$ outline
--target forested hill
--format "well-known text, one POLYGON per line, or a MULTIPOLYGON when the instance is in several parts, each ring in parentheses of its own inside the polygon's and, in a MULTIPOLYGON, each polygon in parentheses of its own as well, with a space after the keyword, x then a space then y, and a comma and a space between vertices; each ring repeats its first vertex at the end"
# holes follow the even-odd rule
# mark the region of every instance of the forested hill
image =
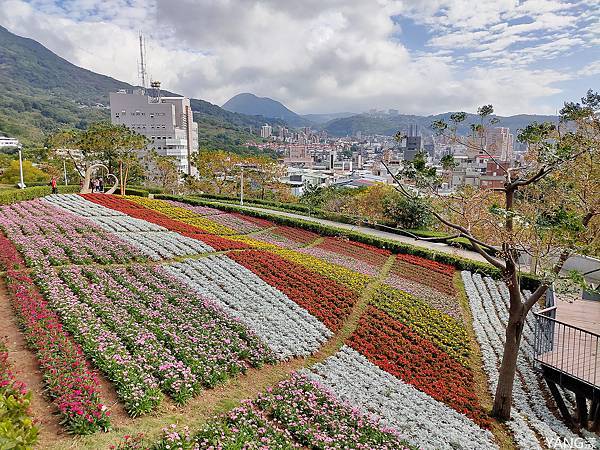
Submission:
MULTIPOLYGON (((60 57, 34 40, 21 37, 0 26, 0 111, 0 132, 19 138, 26 144, 41 143, 46 133, 65 127, 85 128, 91 122, 109 119, 109 92, 121 89, 134 89, 133 85, 79 67, 60 57)), ((235 151, 239 145, 252 137, 247 131, 252 127, 255 131, 267 121, 276 126, 284 121, 229 112, 204 100, 192 99, 192 106, 201 131, 205 132, 200 141, 210 147, 224 146, 235 151), (220 137, 214 142, 209 141, 215 136, 220 137)))

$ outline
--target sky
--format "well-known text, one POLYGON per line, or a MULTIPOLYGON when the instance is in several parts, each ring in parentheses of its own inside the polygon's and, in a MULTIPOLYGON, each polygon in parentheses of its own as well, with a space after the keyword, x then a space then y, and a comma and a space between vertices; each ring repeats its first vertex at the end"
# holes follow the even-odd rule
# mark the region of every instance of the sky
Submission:
POLYGON ((145 34, 149 75, 168 90, 221 105, 237 93, 248 92, 278 100, 298 113, 362 112, 372 108, 383 109, 393 108, 408 114, 429 114, 462 110, 472 112, 481 104, 493 104, 498 115, 529 113, 554 114, 565 101, 578 100, 590 87, 600 91, 600 1, 594 0, 197 0, 0 0, 0 24, 17 34, 34 39, 76 65, 138 85, 139 31, 145 34))

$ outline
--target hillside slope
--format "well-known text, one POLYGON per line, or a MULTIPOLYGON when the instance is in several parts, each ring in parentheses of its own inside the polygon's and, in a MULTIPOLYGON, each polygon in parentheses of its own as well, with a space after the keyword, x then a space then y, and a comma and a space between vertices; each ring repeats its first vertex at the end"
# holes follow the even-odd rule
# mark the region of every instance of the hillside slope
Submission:
MULTIPOLYGON (((399 131, 407 132, 410 125, 417 125, 422 134, 432 134, 431 123, 437 120, 449 120, 451 112, 441 114, 426 116, 400 114, 392 116, 374 116, 367 114, 355 115, 332 120, 323 125, 323 129, 333 136, 341 136, 354 135, 359 131, 363 134, 393 135, 399 131)), ((556 121, 557 116, 539 115, 516 115, 507 117, 497 116, 491 116, 500 119, 496 126, 507 127, 514 133, 533 122, 556 121)), ((479 121, 476 114, 467 114, 467 118, 458 128, 458 134, 466 134, 470 131, 469 124, 479 121)))
MULTIPOLYGON (((0 112, 0 132, 19 138, 26 144, 41 144, 46 134, 61 128, 69 127, 84 128, 93 122, 110 119, 108 93, 120 89, 134 89, 132 85, 79 67, 58 56, 34 40, 17 36, 0 25, 0 112)), ((238 145, 255 137, 244 130, 252 127, 255 131, 267 121, 275 125, 284 123, 282 121, 233 113, 203 100, 191 99, 192 106, 201 131, 200 142, 211 148, 218 147, 230 150, 238 150, 238 145), (220 136, 215 142, 210 141, 214 136, 220 136)))

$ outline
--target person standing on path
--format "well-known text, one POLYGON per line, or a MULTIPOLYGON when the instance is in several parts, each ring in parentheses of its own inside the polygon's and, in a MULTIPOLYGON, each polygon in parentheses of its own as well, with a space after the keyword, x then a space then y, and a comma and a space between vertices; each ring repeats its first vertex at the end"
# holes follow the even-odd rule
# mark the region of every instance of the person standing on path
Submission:
POLYGON ((52 177, 51 181, 50 185, 51 183, 52 190, 52 194, 57 194, 57 182, 56 177, 52 177))

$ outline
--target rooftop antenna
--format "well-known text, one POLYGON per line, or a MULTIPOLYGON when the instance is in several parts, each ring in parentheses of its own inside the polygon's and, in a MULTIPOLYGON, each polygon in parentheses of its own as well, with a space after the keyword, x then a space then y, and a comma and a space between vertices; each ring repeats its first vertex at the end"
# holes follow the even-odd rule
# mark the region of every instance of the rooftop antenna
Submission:
POLYGON ((146 58, 146 53, 145 40, 142 32, 140 30, 139 35, 140 61, 139 70, 139 74, 141 85, 144 90, 146 89, 146 81, 147 77, 146 64, 145 60, 146 58))

